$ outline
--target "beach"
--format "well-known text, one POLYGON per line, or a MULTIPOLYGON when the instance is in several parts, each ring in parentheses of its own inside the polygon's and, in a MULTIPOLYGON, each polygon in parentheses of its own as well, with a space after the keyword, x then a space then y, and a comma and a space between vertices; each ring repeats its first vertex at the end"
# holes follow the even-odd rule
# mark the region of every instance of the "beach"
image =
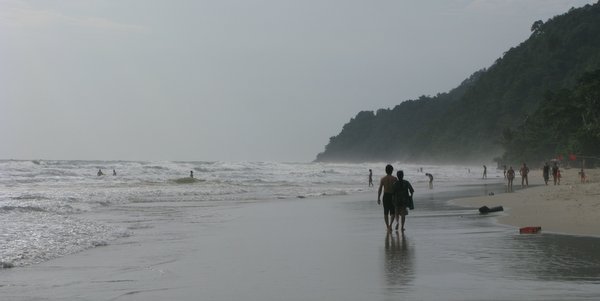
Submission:
MULTIPOLYGON (((502 171, 488 169, 488 179, 482 179, 479 167, 393 164, 403 170, 415 189, 415 208, 407 217, 406 232, 387 231, 383 221, 383 209, 376 201, 377 186, 367 187, 367 169, 373 168, 375 181, 379 178, 384 165, 336 164, 244 162, 30 161, 0 161, 0 260, 4 268, 0 270, 0 300, 387 300, 596 300, 600 295, 600 238, 553 234, 545 229, 541 235, 520 235, 514 227, 498 223, 497 218, 509 217, 512 212, 507 204, 507 211, 482 216, 475 208, 456 205, 450 201, 469 197, 495 201, 502 197, 519 196, 521 192, 503 194, 502 171), (99 168, 117 170, 118 176, 95 176, 99 168), (435 174, 433 189, 429 188, 425 171, 435 174), (194 181, 188 177, 190 169, 194 171, 194 181)), ((581 189, 593 186, 570 184, 570 171, 566 171, 562 186, 581 189)), ((523 193, 541 188, 560 189, 552 187, 524 188, 523 193)), ((530 176, 535 181, 536 170, 530 176)))
POLYGON ((597 239, 555 235, 519 235, 512 228, 496 225, 489 216, 479 215, 475 210, 462 208, 449 204, 449 200, 467 196, 486 195, 503 187, 491 182, 479 185, 467 185, 441 190, 428 190, 424 184, 416 185, 415 209, 407 216, 406 233, 387 232, 383 223, 382 208, 376 204, 376 190, 351 195, 230 203, 207 211, 205 207, 212 205, 195 202, 142 202, 123 204, 93 216, 95 220, 127 224, 134 234, 101 246, 33 265, 0 271, 0 292, 3 300, 397 300, 403 298, 414 300, 589 300, 600 297, 597 287, 600 277, 600 245, 597 239))
POLYGON ((514 192, 454 200, 453 204, 476 208, 483 206, 503 206, 506 212, 502 214, 497 214, 497 219, 500 223, 517 227, 540 226, 544 232, 567 234, 573 235, 600 236, 600 185, 600 169, 589 169, 585 170, 589 183, 580 184, 579 169, 573 168, 571 169, 561 169, 562 177, 560 185, 554 185, 551 176, 547 187, 544 183, 541 169, 530 171, 529 182, 530 186, 524 189, 521 188, 521 179, 518 175, 514 181, 513 188, 514 192))

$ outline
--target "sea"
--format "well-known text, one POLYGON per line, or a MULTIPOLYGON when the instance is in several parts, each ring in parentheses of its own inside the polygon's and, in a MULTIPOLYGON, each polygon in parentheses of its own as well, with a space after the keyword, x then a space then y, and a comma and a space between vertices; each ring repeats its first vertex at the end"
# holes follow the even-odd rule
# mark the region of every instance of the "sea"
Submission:
MULTIPOLYGON (((131 210, 126 204, 153 203, 172 203, 174 208, 180 202, 192 202, 204 205, 205 217, 216 223, 228 218, 218 212, 220 207, 255 202, 292 200, 354 194, 374 190, 367 185, 369 168, 373 170, 374 185, 384 173, 385 163, 342 164, 338 163, 298 163, 254 162, 102 161, 38 160, 0 160, 0 267, 7 268, 27 266, 99 246, 104 246, 118 239, 135 235, 135 226, 105 218, 108 212, 118 220, 118 210, 131 210), (103 173, 102 177, 97 175, 100 169, 103 173), (190 178, 190 170, 195 178, 190 178)), ((458 185, 480 184, 483 168, 479 166, 433 165, 404 164, 395 162, 394 167, 404 170, 405 178, 417 186, 427 186, 429 180, 424 173, 433 173, 436 190, 452 189, 458 185)), ((488 177, 501 182, 502 172, 488 167, 488 177)))

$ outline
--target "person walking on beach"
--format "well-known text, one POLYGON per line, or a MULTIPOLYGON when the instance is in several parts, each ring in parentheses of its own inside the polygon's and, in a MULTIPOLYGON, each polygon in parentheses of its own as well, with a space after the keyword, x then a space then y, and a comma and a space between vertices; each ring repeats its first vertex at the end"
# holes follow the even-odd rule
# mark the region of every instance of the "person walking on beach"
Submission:
POLYGON ((579 171, 580 179, 582 184, 586 182, 586 176, 583 168, 581 168, 580 173, 579 171))
POLYGON ((506 165, 503 165, 503 171, 504 177, 506 180, 507 176, 507 170, 506 165))
POLYGON ((429 189, 433 189, 433 175, 429 173, 424 174, 428 177, 429 177, 429 189))
POLYGON ((396 225, 395 229, 398 230, 400 223, 401 225, 401 231, 404 232, 405 230, 405 218, 408 213, 407 208, 409 205, 410 200, 413 196, 414 190, 410 183, 406 180, 403 179, 404 175, 403 171, 401 170, 397 172, 397 180, 394 184, 394 202, 396 225))
POLYGON ((561 172, 559 168, 557 171, 557 185, 560 185, 561 177, 561 172))
POLYGON ((554 185, 557 185, 558 176, 559 170, 558 166, 556 162, 555 161, 552 168, 552 172, 554 185))
POLYGON ((549 174, 550 168, 547 161, 546 163, 545 161, 545 165, 543 167, 543 176, 545 184, 548 185, 549 178, 549 174))
POLYGON ((524 162, 520 170, 520 174, 522 178, 521 185, 522 188, 527 187, 528 187, 528 175, 529 169, 526 164, 524 162))
POLYGON ((484 168, 483 173, 482 179, 483 177, 483 179, 487 179, 487 169, 486 165, 483 165, 483 170, 484 168))
POLYGON ((373 174, 371 169, 369 169, 368 185, 370 187, 374 186, 373 181, 373 174))
POLYGON ((507 178, 508 182, 507 187, 508 192, 512 192, 513 190, 513 181, 515 177, 515 172, 511 165, 507 172, 507 178))
POLYGON ((387 230, 391 231, 395 215, 395 212, 393 204, 394 184, 398 179, 392 175, 393 169, 392 165, 388 164, 385 169, 386 176, 382 177, 380 181, 380 185, 378 191, 378 197, 377 201, 378 205, 381 204, 381 195, 383 190, 383 199, 384 219, 386 226, 387 230), (391 219, 391 222, 388 217, 388 215, 391 219))

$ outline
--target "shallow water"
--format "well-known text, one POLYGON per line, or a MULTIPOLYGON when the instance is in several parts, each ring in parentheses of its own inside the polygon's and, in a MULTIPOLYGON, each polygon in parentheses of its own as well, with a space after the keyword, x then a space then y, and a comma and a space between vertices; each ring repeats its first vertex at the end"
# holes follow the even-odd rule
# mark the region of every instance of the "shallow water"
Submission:
POLYGON ((417 190, 416 210, 409 213, 405 235, 395 232, 389 233, 384 229, 381 207, 376 205, 374 192, 356 197, 339 197, 298 202, 281 202, 253 205, 243 209, 241 215, 214 231, 214 235, 205 237, 195 260, 207 273, 201 273, 185 296, 198 292, 212 300, 465 300, 597 300, 600 296, 600 240, 596 238, 576 237, 548 234, 520 235, 516 228, 500 226, 494 223, 494 215, 481 215, 475 210, 455 207, 446 202, 452 198, 474 195, 487 195, 491 192, 501 190, 504 186, 492 184, 478 187, 466 186, 442 191, 417 190))
POLYGON ((485 195, 503 189, 502 185, 490 184, 483 186, 460 186, 430 190, 421 187, 416 191, 415 208, 408 216, 406 234, 388 233, 384 228, 381 206, 376 205, 375 189, 367 194, 321 198, 274 200, 264 202, 216 204, 189 201, 173 202, 165 201, 126 203, 83 214, 101 223, 130 229, 134 234, 111 244, 37 265, 0 272, 0 294, 10 300, 339 300, 597 300, 600 296, 600 239, 547 234, 519 235, 517 229, 494 224, 494 214, 480 216, 476 210, 456 207, 447 203, 448 199, 473 195, 485 195))
MULTIPOLYGON (((101 221, 96 215, 109 211, 115 216, 120 216, 119 210, 127 210, 131 204, 163 203, 176 209, 176 202, 192 202, 203 204, 204 214, 218 217, 213 209, 230 203, 264 201, 278 199, 296 199, 300 197, 317 197, 354 194, 366 190, 368 168, 374 169, 374 182, 381 174, 385 163, 361 164, 250 162, 152 162, 130 161, 54 161, 36 160, 30 161, 0 160, 0 266, 26 266, 80 251, 135 234, 128 225, 101 221), (105 176, 95 176, 99 169, 104 171, 105 176), (190 171, 194 171, 194 180, 189 177, 190 171), (117 173, 116 177, 112 175, 113 168, 117 173)), ((416 185, 425 185, 426 179, 424 172, 430 172, 436 175, 436 184, 440 187, 452 187, 458 183, 477 183, 479 175, 468 173, 465 167, 451 166, 420 166, 396 163, 395 166, 404 168, 408 177, 416 185), (416 170, 423 167, 423 173, 416 170)))
MULTIPOLYGON (((427 211, 417 211, 408 217, 409 231, 404 235, 392 234, 383 239, 383 275, 390 285, 387 289, 390 295, 408 296, 408 299, 441 300, 596 300, 600 297, 600 238, 578 237, 552 234, 520 235, 517 229, 494 224, 494 214, 481 215, 475 210, 467 210, 447 204, 445 200, 453 198, 463 193, 435 195, 417 201, 427 211)), ((502 187, 487 186, 480 189, 471 189, 468 194, 487 195, 492 190, 502 189, 502 187)))
POLYGON ((406 235, 385 232, 381 207, 376 205, 376 188, 366 188, 367 165, 332 164, 192 162, 0 161, 0 261, 17 269, 0 270, 0 298, 11 300, 195 300, 199 297, 207 300, 600 300, 600 239, 549 234, 519 235, 516 228, 497 225, 493 217, 503 213, 479 215, 477 211, 450 205, 447 201, 453 198, 503 192, 504 186, 497 183, 498 171, 489 171, 491 179, 484 181, 460 167, 446 166, 425 166, 423 170, 436 173, 435 189, 428 189, 425 177, 412 165, 402 165, 416 189, 416 210, 409 212, 406 235), (93 175, 99 166, 117 166, 119 177, 93 175), (195 170, 197 182, 185 178, 190 169, 195 170))

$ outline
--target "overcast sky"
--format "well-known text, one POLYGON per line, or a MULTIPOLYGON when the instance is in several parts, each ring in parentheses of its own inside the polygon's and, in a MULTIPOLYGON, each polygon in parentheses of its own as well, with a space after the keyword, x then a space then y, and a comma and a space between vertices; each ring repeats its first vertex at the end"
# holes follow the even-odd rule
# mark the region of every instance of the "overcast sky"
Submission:
POLYGON ((344 124, 360 111, 392 107, 405 100, 449 91, 476 70, 489 66, 509 48, 517 45, 529 36, 531 24, 595 1, 563 0, 430 0, 426 1, 284 0, 116 0, 112 1, 52 0, 28 1, 0 0, 0 159, 202 160, 311 161, 323 149, 330 136, 337 135, 344 124))

